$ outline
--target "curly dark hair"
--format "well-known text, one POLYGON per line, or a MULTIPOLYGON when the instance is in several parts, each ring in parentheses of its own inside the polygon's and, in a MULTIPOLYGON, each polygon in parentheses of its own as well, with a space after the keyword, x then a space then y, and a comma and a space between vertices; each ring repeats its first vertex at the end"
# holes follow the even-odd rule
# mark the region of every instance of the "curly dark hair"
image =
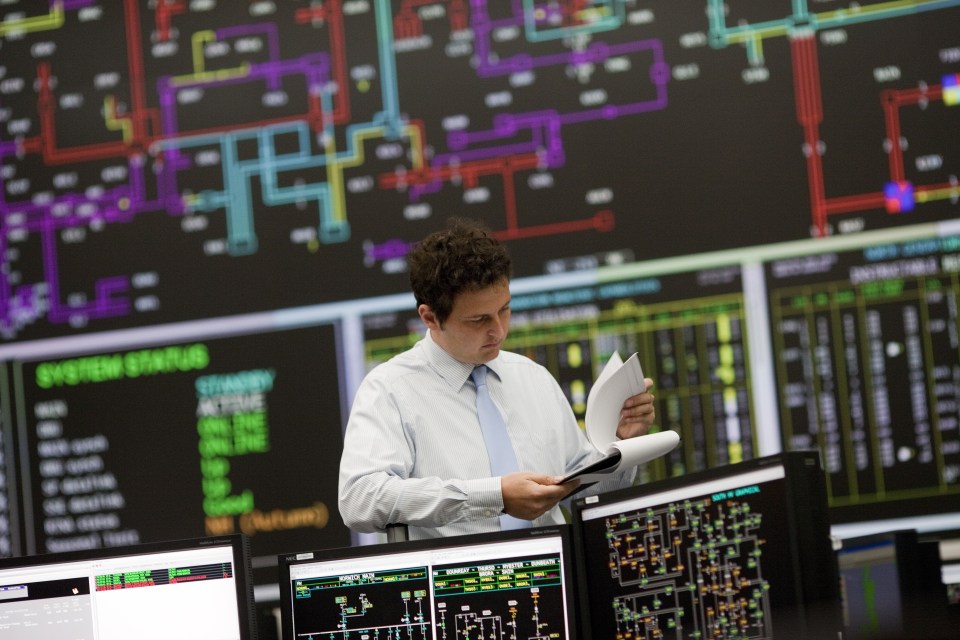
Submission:
POLYGON ((407 257, 411 287, 418 305, 425 304, 430 307, 439 323, 443 324, 451 313, 455 297, 461 292, 479 290, 511 278, 511 260, 504 246, 500 244, 481 223, 461 218, 454 218, 448 221, 448 228, 431 234, 415 245, 407 257))

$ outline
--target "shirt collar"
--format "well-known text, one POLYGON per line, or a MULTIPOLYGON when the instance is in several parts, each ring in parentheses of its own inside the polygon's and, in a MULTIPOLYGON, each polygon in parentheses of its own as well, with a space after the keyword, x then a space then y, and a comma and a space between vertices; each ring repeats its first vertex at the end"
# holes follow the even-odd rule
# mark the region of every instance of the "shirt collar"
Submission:
MULTIPOLYGON (((470 377, 475 365, 463 363, 454 358, 434 341, 430 330, 428 328, 422 342, 430 365, 446 382, 456 389, 460 389, 470 377)), ((498 358, 484 364, 500 379, 498 358)))

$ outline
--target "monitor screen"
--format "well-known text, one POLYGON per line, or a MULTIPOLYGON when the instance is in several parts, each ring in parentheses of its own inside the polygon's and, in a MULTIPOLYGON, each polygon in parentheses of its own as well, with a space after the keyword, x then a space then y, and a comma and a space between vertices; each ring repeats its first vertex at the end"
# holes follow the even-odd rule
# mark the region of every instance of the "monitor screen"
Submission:
POLYGON ((283 637, 288 639, 390 637, 410 639, 475 638, 550 638, 561 640, 576 637, 574 613, 570 535, 567 527, 547 527, 526 530, 462 536, 436 540, 423 540, 290 554, 279 556, 283 637))
POLYGON ((118 640, 132 637, 134 628, 138 640, 212 640, 249 640, 256 637, 253 615, 252 584, 249 578, 249 557, 245 536, 233 535, 85 551, 47 554, 0 560, 0 631, 6 640, 47 640, 51 638, 73 638, 87 640, 118 640))
POLYGON ((941 580, 945 586, 948 597, 948 601, 954 611, 953 615, 960 620, 960 531, 956 531, 947 536, 943 536, 938 542, 938 546, 941 563, 941 580))
POLYGON ((841 581, 845 638, 856 640, 871 638, 911 637, 940 638, 955 637, 958 619, 948 604, 948 590, 943 581, 944 558, 940 540, 932 536, 920 536, 915 529, 881 532, 867 535, 844 538, 837 552, 841 581))
POLYGON ((851 638, 872 637, 880 633, 901 632, 903 628, 904 605, 903 600, 903 580, 898 567, 898 542, 897 531, 891 533, 860 537, 844 540, 838 554, 845 626, 851 638))
POLYGON ((763 458, 594 496, 577 498, 573 503, 575 544, 584 629, 588 638, 666 637, 679 638, 729 637, 786 638, 793 632, 832 634, 838 629, 836 565, 830 538, 822 471, 817 453, 799 452, 763 458))
MULTIPOLYGON (((957 356, 959 235, 943 233, 938 236, 905 237, 900 241, 881 241, 841 250, 834 249, 771 260, 764 267, 774 377, 784 450, 818 448, 822 455, 833 525, 897 519, 956 515, 960 507, 960 423, 957 416, 957 356)), ((902 522, 881 530, 920 528, 918 524, 902 522)))

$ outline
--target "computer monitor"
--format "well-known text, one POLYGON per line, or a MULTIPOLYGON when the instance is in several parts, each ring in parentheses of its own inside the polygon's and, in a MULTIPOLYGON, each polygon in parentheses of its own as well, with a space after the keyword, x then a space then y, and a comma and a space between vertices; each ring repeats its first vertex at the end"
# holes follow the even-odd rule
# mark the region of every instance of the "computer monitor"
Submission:
POLYGON ((946 590, 949 604, 955 619, 960 620, 960 531, 951 531, 942 534, 937 538, 937 542, 941 564, 941 578, 946 590))
POLYGON ((840 572, 845 638, 852 640, 913 637, 936 638, 954 637, 957 630, 956 622, 950 623, 948 617, 947 589, 942 580, 939 541, 921 539, 916 530, 898 530, 842 539, 837 555, 840 572))
POLYGON ((837 568, 829 528, 823 470, 817 453, 804 451, 770 456, 598 495, 576 498, 573 503, 573 527, 583 634, 587 639, 656 638, 836 638, 840 628, 837 568))
POLYGON ((947 621, 955 629, 960 628, 960 529, 946 532, 942 532, 937 541, 941 566, 941 578, 947 598, 947 621))
POLYGON ((135 637, 139 640, 255 640, 253 596, 247 540, 241 535, 226 536, 0 559, 0 635, 6 640, 48 640, 55 638, 94 640, 120 640, 135 637))
POLYGON ((366 638, 402 638, 406 640, 469 638, 549 638, 559 640, 576 638, 570 533, 568 527, 561 526, 351 547, 278 556, 283 638, 287 640, 366 638))

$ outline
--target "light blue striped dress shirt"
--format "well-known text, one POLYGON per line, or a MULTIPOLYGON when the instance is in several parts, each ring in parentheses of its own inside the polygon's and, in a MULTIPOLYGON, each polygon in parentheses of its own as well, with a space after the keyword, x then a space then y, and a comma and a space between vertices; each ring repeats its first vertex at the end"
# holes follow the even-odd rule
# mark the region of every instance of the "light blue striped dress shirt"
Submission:
MULTIPOLYGON (((429 334, 409 350, 376 367, 365 377, 354 399, 346 431, 339 476, 339 509, 346 525, 359 532, 383 531, 389 524, 408 524, 411 539, 500 530, 498 516, 504 508, 499 477, 490 477, 490 467, 476 412, 476 391, 470 376, 473 366, 456 361, 431 339, 429 334)), ((504 351, 488 365, 493 373, 487 377, 492 398, 505 419, 521 470, 559 476, 601 456, 580 430, 572 410, 559 385, 546 369, 524 356, 504 351)), ((636 472, 630 469, 584 491, 593 493, 631 484, 636 472)), ((534 526, 564 523, 564 515, 557 507, 532 522, 534 526)))

